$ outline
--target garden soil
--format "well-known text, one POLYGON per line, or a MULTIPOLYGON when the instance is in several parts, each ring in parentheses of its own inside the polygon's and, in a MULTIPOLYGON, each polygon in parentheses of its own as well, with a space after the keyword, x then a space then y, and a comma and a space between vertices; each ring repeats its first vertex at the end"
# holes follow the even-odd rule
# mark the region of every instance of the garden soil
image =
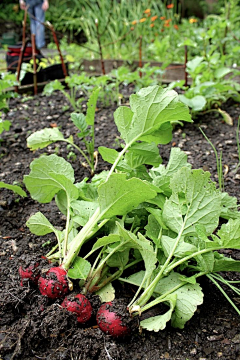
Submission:
MULTIPOLYGON (((63 228, 65 220, 54 203, 40 204, 28 197, 20 198, 7 189, 0 189, 0 250, 1 276, 0 319, 1 323, 0 338, 0 360, 16 359, 27 360, 43 359, 48 360, 156 360, 164 359, 189 360, 240 359, 240 319, 236 312, 217 288, 205 278, 200 279, 204 294, 204 302, 183 329, 173 329, 169 323, 164 330, 157 333, 144 331, 140 334, 137 330, 125 339, 114 339, 102 333, 96 324, 94 315, 86 326, 78 324, 74 315, 68 313, 60 307, 61 301, 47 301, 40 294, 37 288, 26 283, 21 288, 18 272, 19 265, 37 259, 47 266, 46 261, 40 257, 47 253, 55 242, 53 235, 38 237, 30 233, 26 225, 26 220, 37 211, 41 211, 59 229, 63 228)), ((71 162, 75 170, 75 178, 78 183, 85 177, 90 177, 88 170, 80 164, 78 153, 75 160, 73 154, 74 150, 67 148, 66 143, 57 143, 39 151, 31 152, 26 145, 26 138, 32 133, 45 127, 59 127, 66 137, 73 135, 77 144, 82 145, 76 135, 76 129, 70 120, 71 109, 67 109, 66 99, 59 93, 55 93, 49 97, 38 95, 33 98, 19 97, 10 101, 10 110, 6 116, 12 123, 10 131, 2 133, 0 141, 0 180, 9 183, 22 184, 23 176, 29 173, 29 165, 33 159, 44 153, 56 153, 71 162)), ((215 146, 219 156, 222 150, 225 191, 239 199, 240 171, 237 167, 239 160, 236 137, 238 116, 240 115, 240 106, 230 102, 223 107, 232 117, 235 125, 231 126, 224 123, 221 116, 214 112, 200 115, 193 124, 175 126, 171 143, 160 147, 160 153, 165 165, 168 160, 171 147, 179 147, 185 151, 193 168, 202 168, 211 172, 213 181, 218 181, 215 155, 211 147, 199 130, 200 126, 215 146)), ((117 106, 108 108, 98 105, 95 128, 96 134, 96 148, 101 145, 120 149, 119 135, 114 123, 113 114, 117 106)), ((114 283, 117 298, 124 302, 133 296, 135 290, 128 285, 114 283)), ((99 158, 97 172, 108 169, 108 165, 99 158)), ((226 254, 240 261, 240 252, 228 250, 226 254)), ((224 273, 225 278, 240 280, 240 275, 235 273, 224 273)), ((236 304, 240 304, 240 298, 230 293, 236 304)))

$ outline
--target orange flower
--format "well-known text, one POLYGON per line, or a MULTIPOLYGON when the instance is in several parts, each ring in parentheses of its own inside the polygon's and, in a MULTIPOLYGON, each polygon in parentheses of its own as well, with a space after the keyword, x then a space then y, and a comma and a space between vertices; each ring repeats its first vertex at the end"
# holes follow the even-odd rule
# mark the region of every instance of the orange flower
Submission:
POLYGON ((153 22, 159 17, 157 16, 153 16, 152 18, 151 16, 151 21, 153 22))
POLYGON ((153 22, 151 25, 150 23, 150 27, 153 28, 154 26, 153 22))
POLYGON ((197 21, 197 19, 191 18, 190 17, 189 22, 190 24, 198 22, 197 21))
POLYGON ((174 24, 174 27, 177 31, 179 29, 178 25, 174 24))
POLYGON ((161 29, 161 32, 164 32, 164 29, 161 29))
POLYGON ((131 27, 130 30, 133 31, 134 29, 134 27, 131 27))
POLYGON ((143 18, 138 21, 141 23, 142 23, 146 21, 146 18, 143 18))
POLYGON ((150 14, 151 13, 151 9, 146 9, 144 12, 144 14, 150 14))
POLYGON ((165 27, 170 27, 169 22, 165 21, 164 24, 165 27))
POLYGON ((161 20, 165 20, 167 18, 165 16, 161 16, 160 19, 161 20))
POLYGON ((172 9, 174 6, 174 4, 169 4, 168 6, 167 4, 167 9, 172 9))
POLYGON ((133 20, 135 21, 131 21, 133 22, 130 24, 135 25, 137 24, 137 20, 133 20))

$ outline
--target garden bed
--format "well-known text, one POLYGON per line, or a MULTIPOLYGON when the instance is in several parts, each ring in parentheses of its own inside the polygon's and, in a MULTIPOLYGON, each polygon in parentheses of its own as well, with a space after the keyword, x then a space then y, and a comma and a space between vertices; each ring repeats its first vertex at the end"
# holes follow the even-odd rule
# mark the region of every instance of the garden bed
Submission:
MULTIPOLYGON (((205 278, 200 281, 205 295, 203 303, 183 330, 175 329, 168 324, 165 330, 157 333, 145 331, 141 334, 135 333, 130 337, 123 340, 115 340, 103 334, 96 325, 94 317, 87 326, 78 325, 74 317, 61 311, 57 303, 43 303, 37 288, 21 287, 18 273, 19 261, 28 256, 39 258, 47 252, 51 245, 41 246, 47 241, 54 241, 53 236, 38 237, 30 233, 25 224, 30 215, 40 210, 54 224, 62 228, 65 222, 54 204, 40 204, 30 198, 19 199, 8 190, 0 190, 0 206, 1 224, 0 235, 1 287, 2 291, 1 302, 1 343, 0 351, 2 360, 17 359, 31 360, 36 359, 54 359, 119 360, 172 359, 181 360, 240 359, 240 325, 238 315, 217 288, 205 278)), ((26 145, 26 139, 30 133, 45 127, 60 127, 65 136, 76 135, 76 129, 69 119, 70 110, 65 111, 66 100, 61 93, 55 93, 49 97, 39 95, 24 102, 21 98, 11 100, 7 118, 12 121, 11 130, 2 134, 1 149, 0 180, 9 183, 21 183, 24 175, 29 173, 29 163, 43 153, 57 153, 67 159, 70 152, 64 144, 50 145, 47 150, 31 152, 26 145)), ((213 113, 208 113, 197 118, 194 124, 187 124, 182 127, 176 126, 171 143, 160 147, 163 162, 167 163, 171 147, 179 147, 185 151, 193 168, 202 168, 211 172, 213 180, 217 181, 217 172, 214 152, 199 130, 200 125, 219 152, 223 151, 222 160, 225 171, 225 191, 239 199, 240 170, 236 171, 238 160, 236 134, 238 117, 240 113, 240 105, 230 102, 222 108, 232 116, 234 123, 232 127, 225 124, 220 116, 213 113)), ((113 148, 119 148, 118 132, 112 117, 116 107, 106 108, 99 107, 96 116, 95 128, 96 134, 96 147, 103 145, 113 148)), ((126 299, 132 296, 134 290, 130 285, 115 283, 116 297, 126 299)), ((76 181, 80 181, 90 173, 80 165, 78 158, 73 161, 70 156, 70 161, 75 171, 76 181)), ((99 159, 97 173, 108 168, 108 164, 99 159)), ((227 250, 230 257, 240 260, 240 251, 227 250)), ((240 280, 239 274, 227 273, 226 277, 240 280)), ((240 300, 235 298, 236 304, 240 300)))

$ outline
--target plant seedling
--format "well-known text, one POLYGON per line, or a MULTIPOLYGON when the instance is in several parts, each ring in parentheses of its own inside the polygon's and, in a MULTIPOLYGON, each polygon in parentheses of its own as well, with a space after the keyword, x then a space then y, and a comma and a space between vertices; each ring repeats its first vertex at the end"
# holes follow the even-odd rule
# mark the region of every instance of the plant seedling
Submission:
POLYGON ((71 113, 71 119, 74 124, 80 131, 77 135, 84 143, 86 148, 86 152, 74 143, 72 135, 68 138, 64 138, 64 136, 57 127, 55 128, 46 128, 42 130, 36 132, 30 135, 27 139, 27 146, 32 150, 41 149, 51 144, 59 141, 63 141, 67 143, 77 149, 86 162, 84 164, 82 161, 82 165, 88 168, 92 176, 97 165, 97 153, 94 148, 95 143, 94 126, 94 120, 98 96, 100 89, 96 88, 92 93, 87 104, 87 112, 85 116, 83 113, 71 113))

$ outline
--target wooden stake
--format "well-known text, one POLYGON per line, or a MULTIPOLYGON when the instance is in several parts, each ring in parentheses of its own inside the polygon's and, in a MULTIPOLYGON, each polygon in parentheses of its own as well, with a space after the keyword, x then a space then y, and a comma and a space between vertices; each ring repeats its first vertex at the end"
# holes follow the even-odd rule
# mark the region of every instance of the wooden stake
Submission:
POLYGON ((60 58, 62 66, 62 70, 63 70, 64 77, 67 77, 68 75, 67 68, 66 70, 66 65, 63 58, 62 53, 60 49, 59 43, 57 37, 56 33, 53 26, 50 22, 45 23, 47 24, 47 25, 50 29, 52 33, 53 38, 57 48, 60 58))
MULTIPOLYGON (((142 68, 142 36, 140 36, 139 39, 139 68, 142 68)), ((140 70, 139 73, 140 78, 142 78, 142 73, 140 70)))
POLYGON ((35 34, 33 34, 31 35, 32 51, 33 67, 33 75, 34 91, 34 95, 37 95, 38 90, 37 87, 37 72, 36 55, 36 51, 35 38, 35 34))
POLYGON ((184 86, 188 86, 188 74, 186 70, 187 66, 188 56, 188 52, 187 45, 185 45, 185 56, 184 67, 185 77, 185 81, 184 86))
POLYGON ((105 66, 103 56, 101 41, 101 39, 98 26, 98 21, 96 18, 95 23, 97 31, 97 38, 99 50, 100 56, 101 65, 102 69, 102 74, 104 75, 106 74, 105 70, 105 66))
MULTIPOLYGON (((16 80, 19 81, 21 68, 23 60, 23 58, 27 42, 26 35, 26 29, 27 13, 28 7, 26 7, 24 15, 23 26, 22 40, 22 44, 18 61, 17 72, 17 76, 16 80)), ((18 86, 19 85, 15 86, 15 92, 19 93, 18 92, 18 86)))

